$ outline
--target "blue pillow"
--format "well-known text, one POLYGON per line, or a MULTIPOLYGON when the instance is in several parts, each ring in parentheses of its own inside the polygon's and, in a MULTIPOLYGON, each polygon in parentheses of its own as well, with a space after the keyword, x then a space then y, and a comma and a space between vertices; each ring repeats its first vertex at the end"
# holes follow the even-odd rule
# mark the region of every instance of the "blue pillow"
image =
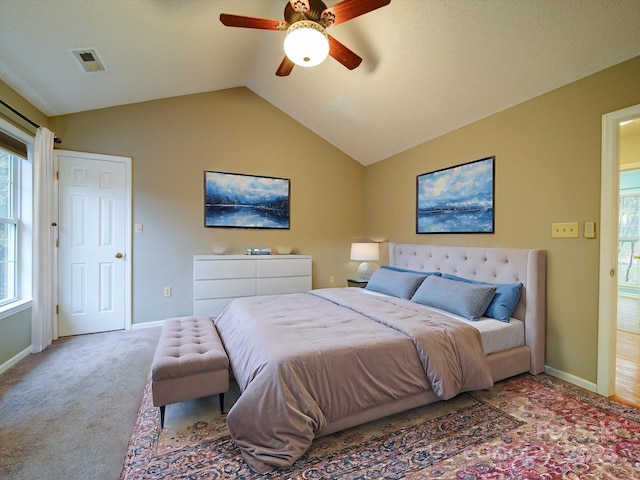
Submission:
POLYGON ((441 276, 441 272, 430 272, 418 271, 400 268, 401 267, 396 267, 385 265, 384 265, 379 268, 386 269, 387 269, 399 272, 407 272, 419 274, 424 275, 432 275, 441 276))
POLYGON ((484 315, 505 322, 509 322, 512 314, 516 307, 520 297, 523 286, 523 283, 503 284, 494 284, 472 280, 448 274, 443 274, 443 278, 476 284, 487 285, 492 285, 496 287, 496 292, 494 297, 484 315))
POLYGON ((400 271, 384 268, 378 268, 372 275, 365 289, 382 293, 404 299, 410 299, 423 281, 428 275, 424 273, 417 273, 404 271, 400 271))
POLYGON ((422 283, 411 299, 411 301, 441 309, 464 317, 470 320, 477 320, 482 316, 492 299, 496 290, 496 286, 488 286, 456 281, 435 276, 429 276, 422 283))

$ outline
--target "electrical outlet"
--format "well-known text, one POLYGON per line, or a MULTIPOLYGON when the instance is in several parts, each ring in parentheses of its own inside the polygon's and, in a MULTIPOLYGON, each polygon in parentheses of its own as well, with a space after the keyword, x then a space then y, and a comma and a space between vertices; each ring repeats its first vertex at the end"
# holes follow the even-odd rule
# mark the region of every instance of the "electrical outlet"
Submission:
POLYGON ((579 234, 578 222, 567 222, 563 223, 552 223, 552 238, 578 238, 579 234))
POLYGON ((334 284, 335 282, 335 278, 332 274, 330 277, 330 284, 334 284))
POLYGON ((165 297, 169 297, 172 296, 172 291, 171 287, 165 287, 164 290, 164 295, 165 297))
POLYGON ((134 230, 136 234, 142 234, 143 232, 143 224, 135 224, 134 230))

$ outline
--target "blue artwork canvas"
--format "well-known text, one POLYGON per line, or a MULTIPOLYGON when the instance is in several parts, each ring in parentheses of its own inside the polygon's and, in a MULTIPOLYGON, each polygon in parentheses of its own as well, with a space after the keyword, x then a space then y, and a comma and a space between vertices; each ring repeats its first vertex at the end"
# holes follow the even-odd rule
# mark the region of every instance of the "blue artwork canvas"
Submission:
POLYGON ((290 179, 247 175, 231 173, 206 171, 204 182, 204 199, 205 227, 247 228, 290 229, 290 209, 289 205, 290 187, 290 179))
POLYGON ((494 233, 494 163, 495 157, 488 157, 483 159, 417 176, 417 206, 416 233, 494 233))

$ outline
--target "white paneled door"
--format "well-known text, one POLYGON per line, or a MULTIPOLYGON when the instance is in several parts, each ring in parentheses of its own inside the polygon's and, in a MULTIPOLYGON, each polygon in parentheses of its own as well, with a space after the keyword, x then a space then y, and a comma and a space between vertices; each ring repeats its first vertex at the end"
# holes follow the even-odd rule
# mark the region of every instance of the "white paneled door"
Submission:
POLYGON ((123 329, 130 327, 130 253, 131 249, 130 230, 130 159, 125 157, 115 157, 77 152, 63 152, 57 152, 59 178, 58 191, 59 204, 58 227, 59 250, 58 335, 65 336, 123 329))

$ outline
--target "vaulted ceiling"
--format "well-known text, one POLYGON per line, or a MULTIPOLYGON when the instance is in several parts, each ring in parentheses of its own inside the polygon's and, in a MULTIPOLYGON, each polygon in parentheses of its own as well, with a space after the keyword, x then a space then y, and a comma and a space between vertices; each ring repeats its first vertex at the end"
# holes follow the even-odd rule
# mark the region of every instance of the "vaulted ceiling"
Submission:
POLYGON ((274 75, 283 57, 284 32, 224 27, 219 20, 220 13, 282 19, 286 0, 0 0, 0 78, 49 116, 241 86, 245 86, 365 166, 497 112, 621 62, 640 55, 640 0, 392 0, 389 5, 331 28, 327 32, 363 58, 362 64, 352 72, 331 58, 315 68, 295 67, 287 78, 274 75), (107 71, 85 74, 71 50, 95 48, 107 71))

